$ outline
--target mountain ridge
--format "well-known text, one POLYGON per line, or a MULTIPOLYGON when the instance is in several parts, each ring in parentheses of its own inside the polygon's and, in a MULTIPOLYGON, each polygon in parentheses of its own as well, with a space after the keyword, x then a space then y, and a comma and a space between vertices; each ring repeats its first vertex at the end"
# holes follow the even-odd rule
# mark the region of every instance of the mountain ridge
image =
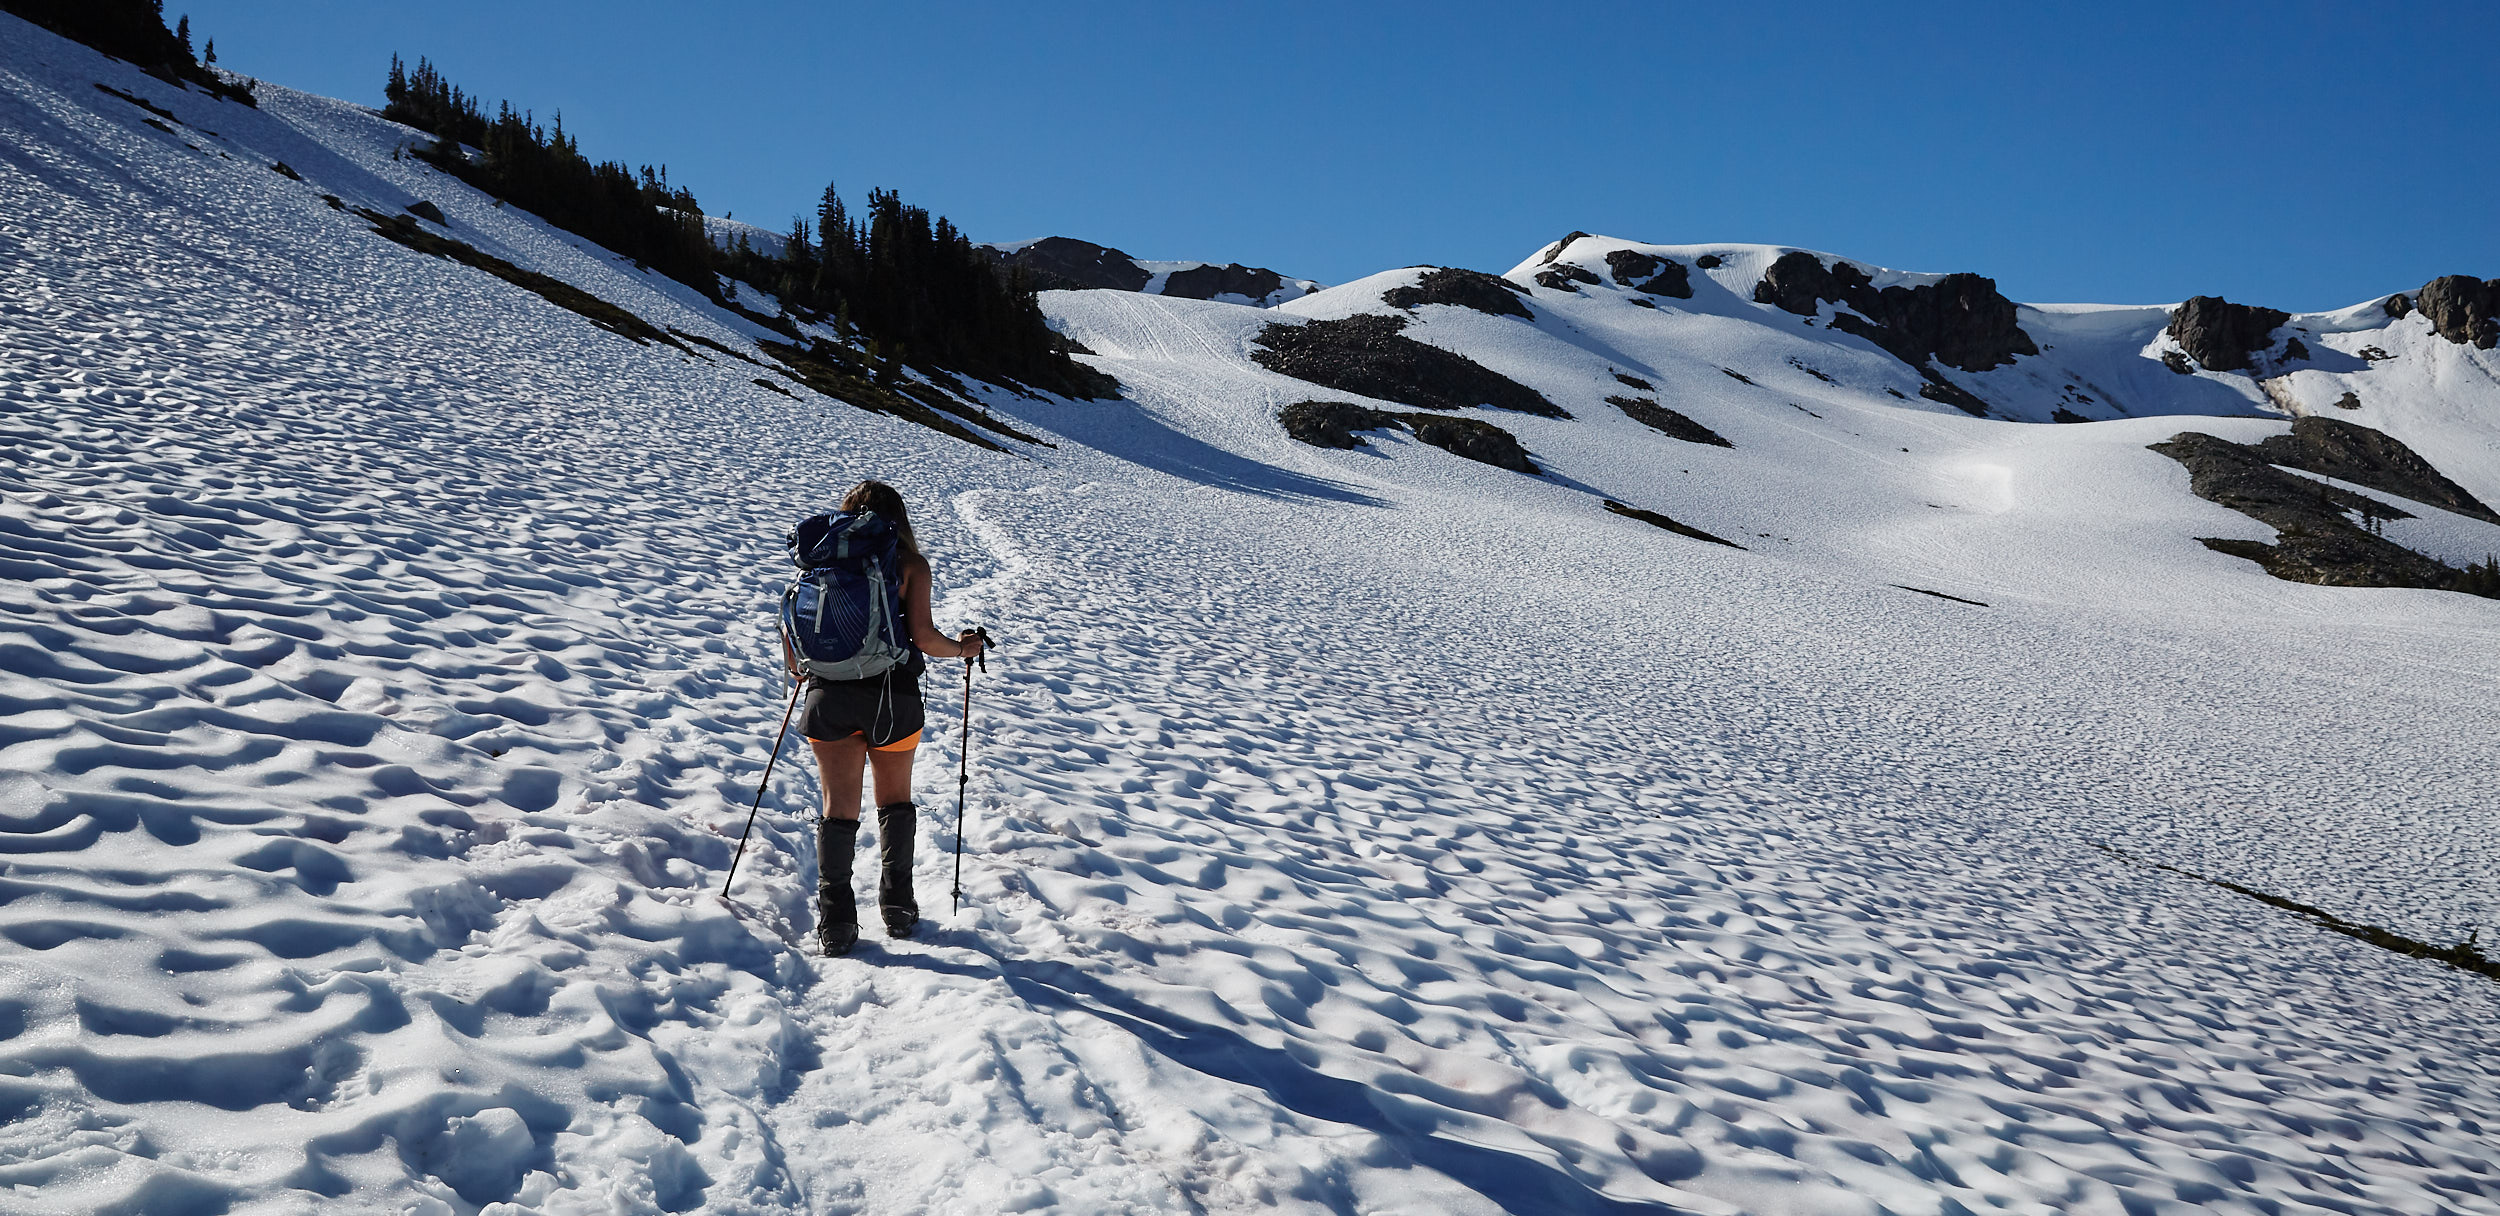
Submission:
POLYGON ((1004 264, 1024 268, 1045 289, 1107 289, 1272 307, 1319 289, 1321 285, 1309 280, 1293 279, 1272 270, 1227 263, 1140 260, 1114 248, 1072 238, 1054 236, 1025 241, 994 243, 983 246, 1004 264))

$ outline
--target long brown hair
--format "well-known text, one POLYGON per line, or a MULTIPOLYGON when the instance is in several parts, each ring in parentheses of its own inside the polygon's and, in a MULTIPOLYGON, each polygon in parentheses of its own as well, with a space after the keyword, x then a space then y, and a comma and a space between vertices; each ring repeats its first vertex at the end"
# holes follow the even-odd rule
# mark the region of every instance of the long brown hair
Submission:
POLYGON ((839 509, 845 512, 868 510, 883 516, 896 530, 900 550, 906 559, 922 558, 902 497, 892 486, 877 480, 865 480, 849 491, 841 502, 839 509))

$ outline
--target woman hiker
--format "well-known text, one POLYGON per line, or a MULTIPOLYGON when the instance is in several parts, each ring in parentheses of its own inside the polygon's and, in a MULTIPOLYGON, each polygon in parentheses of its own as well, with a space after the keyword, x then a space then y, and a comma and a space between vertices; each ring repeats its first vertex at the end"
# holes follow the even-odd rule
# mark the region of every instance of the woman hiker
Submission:
MULTIPOLYGON (((912 854, 917 807, 911 800, 911 769, 925 719, 919 682, 928 655, 969 660, 981 654, 982 638, 972 629, 951 640, 936 630, 931 615, 931 566, 918 548, 901 495, 887 484, 870 479, 851 490, 839 505, 842 512, 873 511, 893 527, 898 541, 902 606, 911 654, 908 661, 874 677, 840 681, 809 678, 801 722, 818 764, 823 801, 819 838, 818 936, 825 956, 848 954, 859 938, 852 879, 855 844, 860 822, 863 767, 867 770, 876 800, 880 854, 879 903, 888 935, 901 939, 914 934, 920 914, 912 886, 912 854)), ((785 666, 799 679, 797 658, 784 640, 785 666)))

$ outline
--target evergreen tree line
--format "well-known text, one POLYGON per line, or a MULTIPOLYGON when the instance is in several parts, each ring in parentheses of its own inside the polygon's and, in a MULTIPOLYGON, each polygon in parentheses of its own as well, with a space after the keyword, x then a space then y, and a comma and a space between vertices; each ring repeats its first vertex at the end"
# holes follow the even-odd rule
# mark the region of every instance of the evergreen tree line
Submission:
POLYGON ((433 133, 443 142, 429 154, 434 163, 487 193, 708 294, 715 293, 710 244, 692 194, 666 185, 665 170, 644 166, 637 172, 615 161, 591 162, 563 130, 559 113, 551 130, 504 102, 492 122, 485 117, 480 100, 452 85, 423 57, 412 72, 395 54, 385 89, 385 117, 433 133), (483 159, 472 162, 457 145, 479 147, 483 159))
POLYGON ((1060 341, 1043 320, 1027 274, 978 248, 946 218, 904 202, 896 192, 871 189, 865 215, 853 217, 835 185, 827 184, 813 226, 803 217, 794 220, 779 258, 764 257, 741 241, 725 253, 723 273, 774 292, 791 311, 826 318, 885 358, 976 371, 989 370, 1025 380, 1064 363, 1060 341))
POLYGON ((424 57, 411 69, 393 55, 383 116, 435 135, 443 143, 425 154, 448 172, 492 195, 718 299, 719 274, 775 293, 794 314, 828 321, 879 358, 1082 393, 1090 375, 1064 355, 1064 342, 1045 324, 1026 275, 979 249, 948 221, 883 190, 870 191, 865 216, 853 217, 836 188, 827 185, 813 223, 795 219, 780 257, 766 257, 741 240, 725 251, 709 240, 695 196, 667 183, 665 167, 630 170, 620 162, 590 163, 556 118, 551 129, 504 103, 490 122, 480 99, 454 86, 424 57), (459 150, 464 143, 484 153, 474 162, 459 150))
MULTIPOLYGON (((162 0, 0 0, 0 10, 134 65, 169 83, 195 85, 212 94, 248 105, 257 104, 249 83, 230 83, 200 63, 192 44, 187 14, 179 19, 178 30, 168 30, 162 18, 162 0)), ((209 48, 209 62, 214 62, 213 39, 209 48)))

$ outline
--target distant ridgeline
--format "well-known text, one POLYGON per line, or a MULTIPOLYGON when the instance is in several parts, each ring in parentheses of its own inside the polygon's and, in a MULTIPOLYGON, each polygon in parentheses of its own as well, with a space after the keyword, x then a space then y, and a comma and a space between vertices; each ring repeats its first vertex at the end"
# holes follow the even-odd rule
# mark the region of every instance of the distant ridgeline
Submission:
MULTIPOLYGON (((159 0, 0 0, 0 10, 131 64, 178 87, 196 86, 212 95, 257 107, 249 82, 231 82, 202 64, 191 43, 188 18, 181 18, 179 31, 166 29, 159 0)), ((212 40, 209 61, 215 61, 212 40)))
MULTIPOLYGON (((834 186, 827 185, 814 229, 797 219, 779 256, 766 256, 740 242, 724 251, 708 237, 695 196, 667 182, 666 170, 587 160, 556 117, 550 130, 504 102, 490 121, 479 99, 453 86, 422 56, 413 70, 393 56, 382 116, 430 133, 442 142, 420 154, 472 186, 696 289, 725 306, 718 278, 725 276, 775 294, 792 315, 829 322, 880 358, 1080 396, 1102 393, 1102 377, 1068 358, 1065 341, 1046 325, 1026 275, 1003 272, 949 222, 886 191, 870 191, 867 216, 853 220, 834 186)), ((785 320, 746 314, 799 338, 785 320)))

